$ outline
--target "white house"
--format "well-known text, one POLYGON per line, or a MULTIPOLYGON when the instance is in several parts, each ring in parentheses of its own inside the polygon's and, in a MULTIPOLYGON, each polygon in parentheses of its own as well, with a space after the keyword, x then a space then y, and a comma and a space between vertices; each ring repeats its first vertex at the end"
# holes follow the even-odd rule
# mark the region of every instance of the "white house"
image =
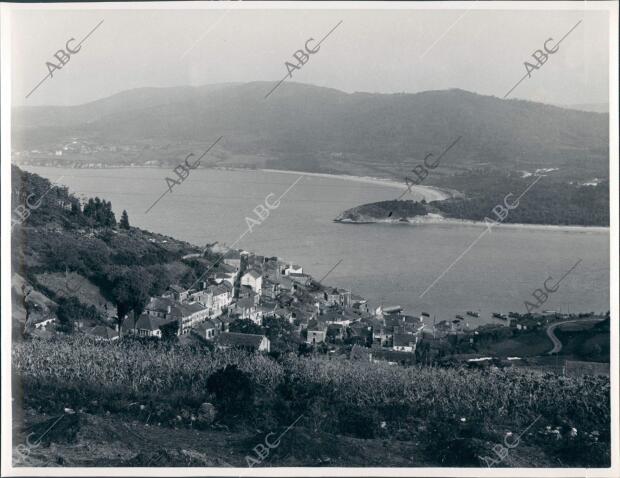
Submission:
POLYGON ((325 342, 327 335, 327 329, 328 327, 326 323, 313 320, 308 324, 307 331, 307 338, 306 342, 312 345, 319 344, 317 343, 325 342))
POLYGON ((172 298, 168 297, 152 297, 148 303, 145 308, 145 313, 150 316, 158 318, 165 319, 169 318, 172 313, 172 308, 176 305, 176 301, 172 298))
POLYGON ((303 274, 303 267, 295 264, 289 264, 284 270, 284 274, 287 275, 292 274, 290 273, 297 274, 303 274))
MULTIPOLYGON (((163 320, 168 322, 175 320, 179 322, 180 328, 179 333, 187 333, 190 328, 208 318, 209 310, 207 306, 199 301, 194 301, 187 303, 182 303, 170 297, 156 297, 151 299, 145 308, 145 314, 150 317, 163 320)), ((154 334, 144 334, 148 336, 154 334)))
POLYGON ((161 338, 162 335, 160 327, 166 324, 173 322, 174 321, 153 316, 143 312, 140 316, 133 326, 134 327, 129 328, 128 332, 143 337, 154 337, 161 338))
POLYGON ((397 351, 408 352, 415 352, 417 343, 417 336, 412 334, 406 334, 394 333, 393 338, 393 349, 397 351))
POLYGON ((257 305, 251 296, 246 298, 238 299, 234 307, 234 312, 239 315, 241 319, 248 319, 257 324, 258 325, 262 325, 262 319, 264 312, 264 308, 257 305))
POLYGON ((55 317, 47 317, 33 324, 36 329, 46 329, 48 325, 56 323, 57 321, 55 317))
POLYGON ((196 327, 192 329, 192 332, 203 338, 207 340, 213 340, 220 332, 218 325, 211 320, 207 320, 196 327))
POLYGON ((261 274, 255 270, 250 270, 243 275, 241 279, 241 285, 246 285, 251 287, 253 291, 258 294, 262 294, 262 285, 263 279, 261 274))
POLYGON ((192 327, 207 319, 209 313, 209 309, 198 302, 194 302, 187 304, 180 304, 179 308, 180 316, 180 325, 181 323, 180 334, 188 333, 192 327))
POLYGON ((180 302, 183 302, 187 300, 189 292, 179 286, 175 285, 170 285, 168 290, 161 296, 165 298, 170 298, 180 302))
POLYGON ((324 293, 324 299, 328 304, 335 305, 339 305, 345 307, 349 307, 351 303, 351 292, 345 289, 341 288, 328 288, 324 293))
POLYGON ((212 285, 207 287, 207 302, 206 306, 209 308, 211 317, 222 315, 222 309, 226 308, 232 301, 232 288, 223 283, 214 286, 212 285))
POLYGON ((241 266, 241 255, 248 255, 243 253, 232 249, 227 252, 224 255, 223 263, 233 267, 238 271, 241 266))

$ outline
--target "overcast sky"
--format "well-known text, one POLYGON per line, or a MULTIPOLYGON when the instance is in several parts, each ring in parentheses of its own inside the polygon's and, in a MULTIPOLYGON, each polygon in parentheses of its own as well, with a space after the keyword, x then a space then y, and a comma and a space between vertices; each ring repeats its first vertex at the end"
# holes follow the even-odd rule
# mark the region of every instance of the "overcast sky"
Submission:
POLYGON ((562 42, 559 51, 514 90, 510 97, 564 105, 608 102, 608 14, 604 11, 437 10, 106 10, 41 11, 30 8, 12 12, 12 97, 15 105, 78 104, 101 98, 128 89, 147 86, 169 86, 262 80, 278 81, 287 73, 284 64, 309 38, 320 39, 342 19, 342 24, 330 35, 302 69, 293 73, 293 81, 335 88, 348 92, 362 91, 391 93, 456 88, 502 97, 526 73, 524 63, 549 37, 559 41, 580 19, 582 23, 562 42), (26 100, 25 95, 48 73, 45 64, 72 36, 79 41, 101 21, 105 20, 63 68, 48 79, 26 100))

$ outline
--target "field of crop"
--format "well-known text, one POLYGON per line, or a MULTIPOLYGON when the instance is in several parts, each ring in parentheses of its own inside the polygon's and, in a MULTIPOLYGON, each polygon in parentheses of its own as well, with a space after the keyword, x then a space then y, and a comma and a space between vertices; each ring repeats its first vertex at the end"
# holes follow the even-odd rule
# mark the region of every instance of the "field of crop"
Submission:
POLYGON ((199 408, 204 403, 215 403, 218 414, 217 422, 241 429, 271 429, 289 424, 303 414, 306 428, 336 435, 370 439, 391 439, 420 442, 429 460, 439 465, 480 466, 479 456, 486 454, 510 432, 516 433, 535 423, 529 430, 527 441, 558 466, 605 466, 609 460, 610 393, 608 377, 587 376, 571 378, 519 369, 468 370, 463 368, 409 368, 335 358, 287 356, 277 361, 265 355, 250 355, 240 351, 212 351, 205 347, 176 346, 132 340, 108 343, 79 337, 52 340, 35 339, 15 344, 13 351, 13 381, 15 402, 40 413, 56 414, 67 407, 91 414, 136 417, 135 403, 140 404, 138 415, 160 425, 174 427, 194 427, 199 408), (242 381, 244 407, 230 408, 226 394, 216 397, 209 379, 214 373, 234 364, 248 383, 242 381))

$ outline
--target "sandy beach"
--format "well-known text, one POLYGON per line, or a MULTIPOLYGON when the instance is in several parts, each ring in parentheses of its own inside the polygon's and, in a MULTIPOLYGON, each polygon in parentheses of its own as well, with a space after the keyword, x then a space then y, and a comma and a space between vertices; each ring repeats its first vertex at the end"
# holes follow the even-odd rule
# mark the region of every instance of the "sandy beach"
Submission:
MULTIPOLYGON (((261 171, 278 173, 320 177, 365 183, 382 185, 399 189, 403 192, 406 191, 406 185, 402 182, 394 180, 364 176, 364 177, 348 175, 342 175, 323 173, 315 173, 287 170, 265 169, 258 169, 261 171)), ((413 185, 411 190, 421 195, 428 202, 432 201, 448 199, 450 194, 436 187, 429 186, 413 185)))

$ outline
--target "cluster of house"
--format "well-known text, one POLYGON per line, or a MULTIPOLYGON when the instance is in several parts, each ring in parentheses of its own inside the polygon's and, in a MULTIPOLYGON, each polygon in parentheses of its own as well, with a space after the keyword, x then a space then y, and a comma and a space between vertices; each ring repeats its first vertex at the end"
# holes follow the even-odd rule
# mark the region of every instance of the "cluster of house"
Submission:
POLYGON ((45 150, 33 149, 31 150, 13 151, 13 155, 25 157, 41 155, 49 155, 53 153, 56 156, 62 156, 66 153, 71 153, 88 154, 105 151, 114 152, 139 152, 138 146, 130 145, 121 146, 115 145, 108 145, 98 144, 94 142, 76 138, 72 138, 72 141, 64 144, 57 144, 50 148, 45 150))
POLYGON ((468 325, 465 321, 465 319, 460 317, 455 318, 450 320, 443 320, 433 325, 433 335, 436 337, 443 337, 449 335, 456 335, 464 333, 468 329, 468 325))
MULTIPOLYGON (((127 317, 123 326, 124 333, 144 337, 162 337, 167 326, 171 326, 178 336, 193 333, 224 348, 236 346, 265 351, 270 351, 270 343, 267 337, 259 335, 232 333, 228 331, 228 326, 234 319, 245 319, 261 326, 265 317, 278 316, 291 321, 303 315, 301 308, 291 302, 299 302, 293 295, 300 285, 309 285, 313 279, 299 266, 284 263, 275 257, 259 256, 242 251, 226 250, 211 273, 188 291, 173 284, 161 297, 151 297, 139 317, 127 317)), ((118 338, 117 332, 104 326, 98 326, 88 331, 92 335, 106 339, 118 338)))
POLYGON ((255 268, 254 260, 244 268, 250 255, 239 251, 231 250, 226 252, 211 274, 193 288, 186 290, 175 285, 169 287, 168 291, 160 297, 152 297, 134 324, 128 323, 128 333, 146 337, 162 337, 164 327, 168 324, 175 324, 175 333, 182 335, 193 333, 207 340, 212 340, 221 348, 231 347, 235 346, 268 352, 270 348, 269 340, 264 336, 252 334, 228 333, 228 324, 236 318, 248 319, 260 325, 263 315, 268 312, 261 304, 261 296, 263 292, 263 274, 261 268, 255 268))
MULTIPOLYGON (((179 335, 194 334, 222 348, 240 347, 261 351, 270 351, 270 340, 264 335, 229 332, 229 324, 236 319, 247 320, 261 326, 268 317, 282 318, 290 324, 293 331, 311 345, 324 343, 337 344, 347 341, 376 349, 375 357, 387 352, 412 355, 415 351, 424 327, 422 318, 405 315, 400 307, 380 307, 371 313, 366 300, 343 288, 325 287, 317 283, 297 265, 283 262, 276 257, 266 257, 235 250, 224 250, 216 268, 194 288, 187 290, 174 285, 162 296, 151 298, 140 316, 127 318, 122 332, 143 337, 162 337, 168 326, 171 332, 179 335)), ((91 334, 109 340, 119 336, 114 330, 99 325, 91 330, 91 334)))
POLYGON ((330 289, 324 292, 324 306, 319 308, 319 312, 307 326, 307 343, 314 345, 324 342, 336 343, 340 340, 350 339, 354 346, 350 355, 358 358, 362 356, 374 361, 386 361, 396 363, 414 363, 416 347, 422 338, 424 327, 423 318, 404 314, 400 306, 380 307, 370 314, 366 301, 342 289, 330 289))

